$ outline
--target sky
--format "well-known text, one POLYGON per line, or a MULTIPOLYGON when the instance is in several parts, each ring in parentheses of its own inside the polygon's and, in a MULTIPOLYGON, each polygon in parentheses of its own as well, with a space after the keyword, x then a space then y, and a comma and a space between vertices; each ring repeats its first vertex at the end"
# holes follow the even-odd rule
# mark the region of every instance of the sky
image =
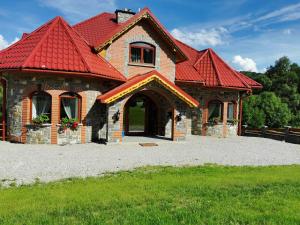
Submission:
POLYGON ((300 1, 286 0, 151 0, 37 0, 0 0, 0 50, 19 40, 24 32, 30 32, 56 16, 63 16, 71 25, 105 11, 113 12, 117 9, 129 8, 135 11, 148 6, 161 22, 175 37, 199 50, 207 48, 212 48, 232 66, 238 70, 244 70, 258 72, 263 72, 278 59, 283 56, 287 56, 294 62, 300 64, 300 1))

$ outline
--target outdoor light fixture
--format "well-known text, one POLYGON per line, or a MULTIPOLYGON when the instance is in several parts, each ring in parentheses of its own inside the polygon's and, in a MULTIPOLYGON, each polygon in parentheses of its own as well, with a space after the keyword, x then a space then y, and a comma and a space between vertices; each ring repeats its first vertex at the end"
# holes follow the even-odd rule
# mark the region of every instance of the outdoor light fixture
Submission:
POLYGON ((181 111, 176 117, 176 121, 179 122, 182 120, 182 116, 181 111))
POLYGON ((120 116, 120 112, 118 108, 118 111, 114 114, 112 118, 115 124, 118 120, 119 121, 120 116))
POLYGON ((168 112, 167 114, 167 118, 170 119, 172 119, 172 112, 168 112))

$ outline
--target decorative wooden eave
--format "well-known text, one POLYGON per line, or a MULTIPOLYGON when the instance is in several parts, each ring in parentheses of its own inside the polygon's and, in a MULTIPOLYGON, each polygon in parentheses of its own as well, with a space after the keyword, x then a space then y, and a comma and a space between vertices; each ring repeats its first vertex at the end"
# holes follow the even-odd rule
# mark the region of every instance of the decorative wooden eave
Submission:
POLYGON ((138 75, 132 78, 125 83, 110 91, 98 97, 97 99, 101 101, 101 103, 109 104, 135 91, 153 81, 154 81, 160 84, 169 91, 180 99, 186 103, 191 107, 198 107, 199 103, 198 101, 193 98, 173 83, 168 80, 156 71, 152 71, 152 72, 142 75, 138 75))
POLYGON ((160 23, 154 16, 148 8, 146 8, 142 10, 142 11, 131 18, 126 22, 125 21, 123 26, 122 24, 119 29, 110 37, 100 45, 94 48, 98 52, 100 52, 107 47, 107 46, 112 44, 114 40, 115 40, 130 29, 140 21, 143 19, 147 19, 152 22, 156 30, 160 32, 163 38, 168 42, 171 47, 173 52, 176 54, 177 58, 176 63, 181 62, 187 60, 188 58, 185 54, 178 46, 173 39, 171 35, 160 23))

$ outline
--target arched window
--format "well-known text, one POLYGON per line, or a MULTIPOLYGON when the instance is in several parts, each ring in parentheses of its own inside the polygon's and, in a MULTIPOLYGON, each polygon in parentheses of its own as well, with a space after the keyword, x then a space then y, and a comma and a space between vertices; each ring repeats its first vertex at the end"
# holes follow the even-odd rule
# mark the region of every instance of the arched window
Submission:
POLYGON ((50 119, 47 121, 51 122, 51 108, 52 100, 51 95, 45 92, 40 91, 38 92, 34 92, 31 97, 31 119, 34 119, 40 116, 44 115, 48 117, 50 119))
POLYGON ((235 106, 237 105, 233 102, 228 102, 227 115, 227 120, 229 121, 233 121, 235 118, 235 109, 236 111, 235 106))
POLYGON ((135 42, 130 44, 130 61, 131 63, 146 64, 150 64, 155 65, 155 47, 152 45, 142 42, 135 42))
POLYGON ((215 120, 222 121, 223 121, 223 103, 217 100, 212 100, 214 101, 210 101, 208 105, 208 120, 211 121, 215 120))
POLYGON ((75 93, 69 92, 61 95, 60 96, 60 119, 66 118, 70 119, 74 119, 78 121, 79 123, 81 120, 81 97, 75 93))

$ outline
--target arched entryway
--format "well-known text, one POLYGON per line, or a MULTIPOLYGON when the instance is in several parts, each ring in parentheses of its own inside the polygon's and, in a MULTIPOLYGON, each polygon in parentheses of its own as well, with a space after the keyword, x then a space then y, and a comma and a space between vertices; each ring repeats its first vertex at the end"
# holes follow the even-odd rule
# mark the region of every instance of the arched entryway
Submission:
POLYGON ((0 120, 0 136, 1 140, 5 141, 6 139, 6 81, 3 79, 0 80, 1 91, 0 95, 3 97, 0 100, 0 113, 1 111, 0 120))
POLYGON ((135 94, 128 99, 124 107, 123 128, 124 132, 126 136, 140 136, 163 137, 171 140, 173 133, 173 109, 172 105, 165 97, 154 91, 149 90, 145 90, 135 94))
POLYGON ((150 97, 143 93, 139 93, 141 94, 136 94, 129 99, 126 104, 124 108, 125 112, 124 121, 124 130, 126 135, 130 136, 134 135, 135 136, 153 136, 158 135, 158 106, 150 97))

